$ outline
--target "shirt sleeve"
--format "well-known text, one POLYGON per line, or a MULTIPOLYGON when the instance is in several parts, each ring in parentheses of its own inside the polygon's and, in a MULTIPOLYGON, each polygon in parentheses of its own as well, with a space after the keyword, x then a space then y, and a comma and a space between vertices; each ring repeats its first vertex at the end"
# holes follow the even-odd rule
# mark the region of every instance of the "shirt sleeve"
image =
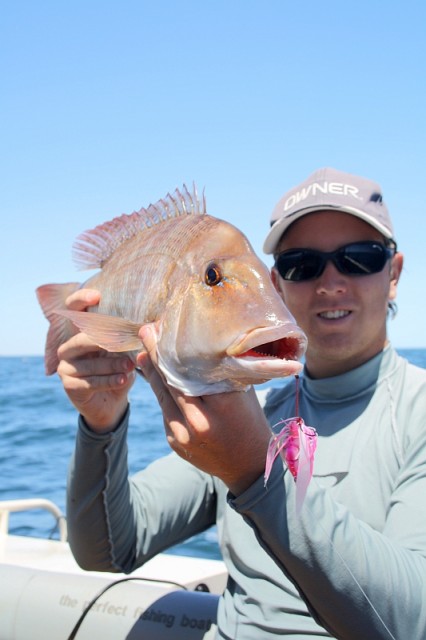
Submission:
POLYGON ((423 437, 413 439, 407 450, 390 503, 384 530, 379 532, 357 518, 343 505, 335 501, 325 489, 311 482, 300 516, 295 513, 295 485, 290 473, 284 470, 281 460, 276 461, 266 490, 261 479, 238 498, 230 497, 230 505, 241 514, 253 528, 260 543, 297 588, 316 621, 327 629, 333 636, 342 640, 359 640, 359 638, 424 640, 426 636, 426 546, 425 530, 426 516, 424 498, 426 491, 426 433, 423 427, 423 437))
POLYGON ((87 570, 110 571, 129 573, 155 555, 186 538, 202 531, 216 522, 216 494, 212 478, 197 469, 174 454, 158 460, 129 479, 127 460, 127 435, 129 412, 114 432, 100 435, 90 431, 80 416, 75 449, 69 468, 67 498, 67 516, 70 547, 78 563, 87 570))

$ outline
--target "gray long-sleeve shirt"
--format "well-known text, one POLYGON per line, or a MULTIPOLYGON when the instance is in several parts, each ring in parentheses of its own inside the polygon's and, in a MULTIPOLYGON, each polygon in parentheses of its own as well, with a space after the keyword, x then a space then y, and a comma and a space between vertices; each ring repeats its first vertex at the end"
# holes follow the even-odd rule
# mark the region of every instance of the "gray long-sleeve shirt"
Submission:
MULTIPOLYGON (((70 471, 68 509, 70 543, 78 561, 88 568, 129 572, 159 552, 217 522, 221 551, 229 572, 228 586, 218 608, 218 637, 236 640, 266 640, 282 636, 292 639, 335 637, 344 640, 375 639, 426 640, 426 371, 409 364, 389 348, 359 368, 331 379, 313 380, 304 375, 301 380, 299 413, 308 425, 316 427, 319 437, 312 480, 300 515, 295 514, 295 482, 279 458, 275 463, 266 490, 262 477, 238 498, 231 496, 221 482, 201 472, 174 454, 159 460, 128 480, 126 439, 127 417, 116 432, 102 436, 91 433, 80 421, 75 454, 70 471)), ((293 383, 269 393, 264 411, 272 424, 294 415, 295 391, 293 383)))

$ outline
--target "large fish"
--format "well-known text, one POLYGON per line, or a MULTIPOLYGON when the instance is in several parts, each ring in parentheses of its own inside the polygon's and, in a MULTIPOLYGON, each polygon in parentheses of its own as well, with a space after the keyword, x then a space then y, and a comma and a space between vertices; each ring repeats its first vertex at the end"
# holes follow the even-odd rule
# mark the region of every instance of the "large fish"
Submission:
POLYGON ((75 260, 80 267, 101 269, 85 283, 49 284, 37 288, 38 300, 50 324, 46 345, 45 361, 47 374, 55 373, 58 365, 57 348, 75 332, 73 324, 88 335, 95 343, 110 352, 126 352, 134 359, 143 347, 137 332, 145 323, 155 323, 158 339, 158 359, 163 373, 169 384, 189 395, 201 395, 243 389, 252 384, 298 373, 302 367, 300 360, 306 348, 306 339, 273 286, 267 268, 257 257, 245 236, 232 225, 207 214, 204 197, 199 200, 195 186, 191 194, 185 187, 146 209, 116 218, 82 234, 74 245, 75 260), (65 307, 66 296, 81 287, 95 288, 101 292, 100 304, 86 312, 68 311, 65 307))

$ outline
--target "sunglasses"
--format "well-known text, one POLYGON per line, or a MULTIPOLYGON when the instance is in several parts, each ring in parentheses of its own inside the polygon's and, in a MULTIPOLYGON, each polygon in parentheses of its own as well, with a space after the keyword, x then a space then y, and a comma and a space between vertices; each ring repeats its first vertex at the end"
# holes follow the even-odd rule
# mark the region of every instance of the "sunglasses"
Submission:
POLYGON ((366 241, 347 244, 332 252, 324 252, 311 249, 290 249, 279 254, 276 259, 275 266, 282 278, 287 281, 296 282, 306 281, 317 278, 322 274, 328 261, 331 260, 339 272, 346 275, 355 276, 374 274, 382 271, 388 259, 396 253, 396 246, 388 247, 375 241, 366 241))

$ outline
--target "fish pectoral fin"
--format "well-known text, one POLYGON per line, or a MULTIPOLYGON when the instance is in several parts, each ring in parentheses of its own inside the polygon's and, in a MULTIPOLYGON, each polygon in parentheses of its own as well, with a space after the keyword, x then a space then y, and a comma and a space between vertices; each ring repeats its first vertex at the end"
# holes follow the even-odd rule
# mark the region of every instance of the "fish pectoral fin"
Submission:
POLYGON ((138 335, 139 330, 141 325, 119 317, 96 313, 62 310, 59 309, 54 312, 67 318, 84 333, 99 346, 110 352, 123 352, 143 349, 143 345, 138 335))

